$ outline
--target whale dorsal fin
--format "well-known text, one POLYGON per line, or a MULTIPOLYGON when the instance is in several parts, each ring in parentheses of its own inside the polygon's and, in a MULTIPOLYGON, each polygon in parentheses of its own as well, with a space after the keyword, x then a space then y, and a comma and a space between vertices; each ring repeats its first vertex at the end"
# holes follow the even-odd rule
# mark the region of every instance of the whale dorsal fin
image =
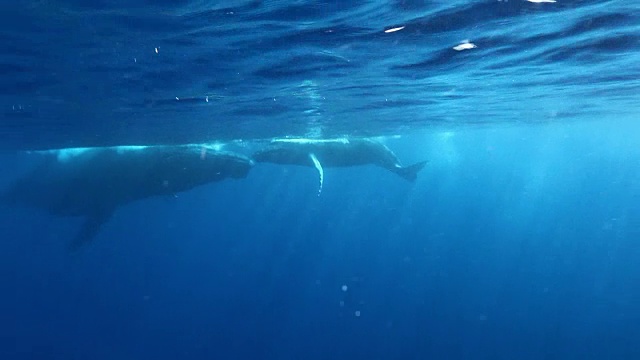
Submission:
POLYGON ((315 155, 316 154, 311 153, 309 156, 319 174, 319 179, 320 183, 319 185, 318 196, 320 196, 322 190, 324 174, 322 166, 320 162, 315 155))

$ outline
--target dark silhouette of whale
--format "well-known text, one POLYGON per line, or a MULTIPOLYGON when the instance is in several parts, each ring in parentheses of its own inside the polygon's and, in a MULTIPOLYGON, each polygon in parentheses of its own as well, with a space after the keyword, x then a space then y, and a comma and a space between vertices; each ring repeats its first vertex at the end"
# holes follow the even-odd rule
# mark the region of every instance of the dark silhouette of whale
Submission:
POLYGON ((126 147, 94 148, 76 150, 72 149, 47 153, 37 167, 15 182, 2 196, 4 201, 11 205, 24 205, 43 209, 52 214, 60 216, 84 216, 86 219, 80 231, 70 244, 70 249, 76 249, 90 241, 118 207, 134 201, 160 195, 173 195, 199 186, 229 178, 245 178, 254 163, 248 157, 228 152, 217 151, 200 145, 181 145, 175 146, 126 147))
POLYGON ((374 140, 365 138, 343 138, 339 139, 274 139, 270 144, 254 153, 251 157, 257 162, 310 166, 316 167, 320 177, 320 184, 319 193, 321 192, 324 175, 323 167, 346 167, 362 165, 375 165, 392 172, 409 181, 415 181, 419 172, 428 162, 424 161, 408 166, 402 166, 395 154, 383 144, 374 140))

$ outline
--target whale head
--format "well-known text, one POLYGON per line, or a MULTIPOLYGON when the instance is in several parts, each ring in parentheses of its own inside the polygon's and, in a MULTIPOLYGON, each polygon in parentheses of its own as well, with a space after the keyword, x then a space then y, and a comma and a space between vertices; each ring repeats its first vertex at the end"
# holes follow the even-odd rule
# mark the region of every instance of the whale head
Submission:
POLYGON ((279 147, 273 147, 271 148, 263 149, 256 152, 252 155, 253 160, 257 162, 278 162, 279 159, 285 158, 291 154, 289 150, 279 147))

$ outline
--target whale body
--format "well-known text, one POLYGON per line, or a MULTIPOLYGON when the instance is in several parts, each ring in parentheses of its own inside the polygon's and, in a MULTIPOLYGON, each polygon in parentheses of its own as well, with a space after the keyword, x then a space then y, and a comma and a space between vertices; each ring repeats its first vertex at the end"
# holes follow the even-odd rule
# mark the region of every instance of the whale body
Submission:
POLYGON ((252 154, 253 161, 259 162, 316 167, 319 174, 321 192, 324 175, 323 167, 347 167, 365 165, 374 165, 392 172, 408 181, 415 181, 420 170, 426 165, 426 161, 407 166, 403 166, 395 154, 385 145, 377 141, 366 138, 341 138, 337 139, 274 139, 265 147, 252 154))
POLYGON ((134 201, 162 195, 174 195, 208 183, 220 181, 229 178, 245 178, 253 165, 253 161, 247 157, 234 153, 214 150, 200 145, 181 145, 179 146, 118 147, 81 149, 77 151, 64 150, 47 153, 39 164, 30 172, 15 182, 2 196, 4 202, 14 206, 23 205, 42 209, 53 215, 64 216, 82 216, 86 218, 81 230, 69 245, 73 250, 90 241, 118 207, 134 201))

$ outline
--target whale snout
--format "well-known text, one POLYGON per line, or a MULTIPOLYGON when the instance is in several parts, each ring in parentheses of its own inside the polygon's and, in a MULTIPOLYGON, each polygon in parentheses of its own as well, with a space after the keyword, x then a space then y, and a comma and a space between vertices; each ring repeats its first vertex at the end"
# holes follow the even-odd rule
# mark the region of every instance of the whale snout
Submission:
POLYGON ((278 154, 278 150, 266 149, 267 150, 262 150, 255 152, 252 156, 253 161, 256 162, 267 162, 272 161, 272 160, 282 155, 278 154))
POLYGON ((232 166, 230 170, 229 175, 233 178, 239 179, 240 178, 244 178, 247 176, 254 164, 254 160, 248 160, 240 162, 234 166, 232 166))
POLYGON ((288 164, 306 164, 309 160, 309 154, 305 151, 297 151, 297 149, 288 149, 277 147, 279 148, 274 148, 264 149, 256 152, 252 155, 252 159, 256 162, 261 163, 288 164))
POLYGON ((252 155, 252 159, 256 162, 263 163, 282 163, 286 162, 285 160, 291 157, 291 152, 289 152, 279 148, 274 149, 264 149, 257 152, 252 155))

